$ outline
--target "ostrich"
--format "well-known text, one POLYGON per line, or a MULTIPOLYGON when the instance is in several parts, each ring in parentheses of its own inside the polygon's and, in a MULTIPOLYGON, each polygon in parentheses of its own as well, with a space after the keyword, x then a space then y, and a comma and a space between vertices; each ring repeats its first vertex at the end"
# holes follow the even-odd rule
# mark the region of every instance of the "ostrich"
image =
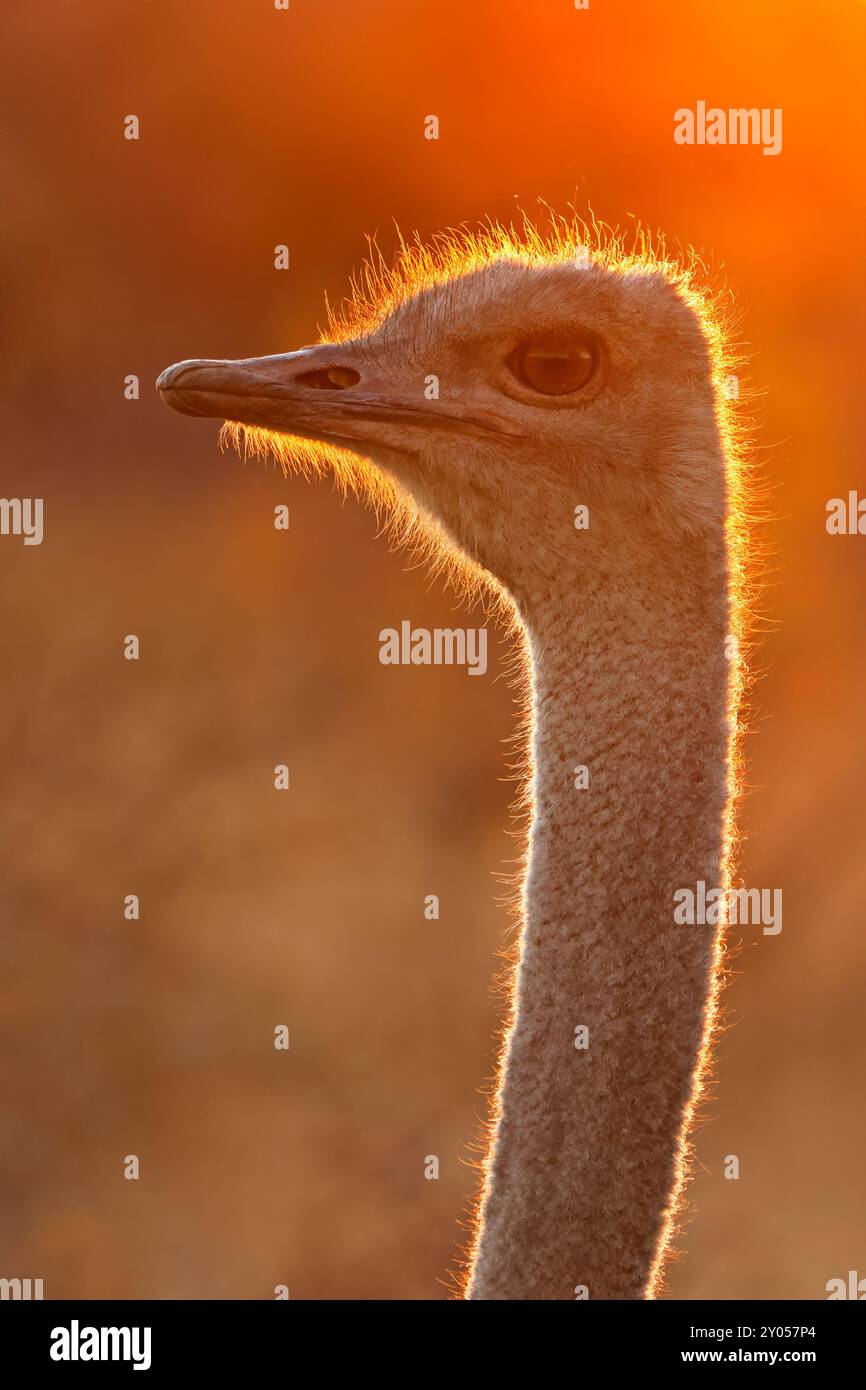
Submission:
POLYGON ((330 472, 399 521, 402 537, 423 535, 428 555, 494 601, 517 629, 525 699, 527 844, 518 900, 519 940, 471 1243, 460 1291, 471 1299, 653 1298, 658 1292, 686 1176, 692 1111, 703 1089, 720 974, 722 928, 676 923, 673 894, 690 885, 729 886, 732 849, 744 553, 742 444, 722 385, 733 364, 719 299, 703 289, 700 262, 670 258, 642 234, 630 252, 615 235, 556 218, 551 229, 489 227, 402 245, 394 267, 372 260, 322 342, 260 359, 179 361, 157 379, 162 400, 184 414, 225 419, 228 437, 246 451, 274 453, 287 471, 330 472))

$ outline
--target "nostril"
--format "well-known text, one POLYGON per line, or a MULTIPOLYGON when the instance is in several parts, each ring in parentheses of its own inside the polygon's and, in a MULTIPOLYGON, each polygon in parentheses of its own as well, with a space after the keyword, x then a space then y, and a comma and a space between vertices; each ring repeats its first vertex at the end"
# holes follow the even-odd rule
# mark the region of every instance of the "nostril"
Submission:
POLYGON ((299 374, 295 379, 296 383, 318 389, 327 389, 334 390, 343 389, 357 384, 360 380, 360 374, 353 369, 339 366, 334 366, 325 368, 313 370, 299 374))

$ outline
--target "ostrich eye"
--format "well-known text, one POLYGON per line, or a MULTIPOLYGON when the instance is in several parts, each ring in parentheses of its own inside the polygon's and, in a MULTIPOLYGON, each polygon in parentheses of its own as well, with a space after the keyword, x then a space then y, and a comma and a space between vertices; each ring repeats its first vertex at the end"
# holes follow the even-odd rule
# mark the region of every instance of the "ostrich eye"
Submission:
POLYGON ((578 391, 589 382, 598 367, 598 351, 595 341, 588 336, 565 338, 542 337, 530 339, 520 344, 507 360, 508 367, 519 381, 533 390, 544 395, 562 395, 578 391))

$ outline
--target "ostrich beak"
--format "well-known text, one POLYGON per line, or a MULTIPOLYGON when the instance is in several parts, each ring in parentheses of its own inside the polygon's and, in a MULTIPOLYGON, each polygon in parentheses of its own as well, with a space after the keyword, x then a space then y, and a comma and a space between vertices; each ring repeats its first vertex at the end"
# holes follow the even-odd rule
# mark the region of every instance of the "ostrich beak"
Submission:
POLYGON ((460 397, 443 401, 426 399, 424 371, 378 367, 370 349, 360 352, 356 346, 323 344, 284 354, 235 360, 185 360, 167 368, 155 382, 162 399, 175 410, 188 415, 219 418, 340 445, 362 452, 370 445, 404 447, 410 442, 420 447, 419 433, 434 430, 486 436, 520 433, 502 413, 460 397))

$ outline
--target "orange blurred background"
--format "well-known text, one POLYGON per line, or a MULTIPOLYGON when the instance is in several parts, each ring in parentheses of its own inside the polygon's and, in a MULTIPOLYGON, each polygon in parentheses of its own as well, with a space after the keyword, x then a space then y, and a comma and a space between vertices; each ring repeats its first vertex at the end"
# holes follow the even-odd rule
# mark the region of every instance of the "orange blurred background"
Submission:
POLYGON ((489 988, 508 929, 496 876, 512 859, 503 742, 514 730, 502 642, 483 681, 455 668, 385 668, 377 660, 383 626, 454 624, 455 599, 376 538, 373 517, 335 494, 217 452, 215 425, 169 413, 151 387, 159 370, 182 357, 263 355, 308 343, 364 253, 366 232, 393 248, 394 224, 420 231, 572 201, 614 224, 636 217, 723 263, 742 308, 762 405, 760 471, 772 490, 764 677, 756 689, 742 871, 746 883, 784 889, 782 935, 745 930, 690 1206, 669 1293, 678 1298, 824 1298, 827 1279, 866 1269, 863 1076, 866 538, 826 535, 825 502, 863 484, 857 347, 863 312, 863 6, 851 0, 689 3, 597 0, 583 13, 568 0, 293 0, 287 13, 265 0, 34 1, 3 6, 3 496, 45 497, 45 543, 0 538, 0 631, 4 652, 0 1192, 0 1276, 44 1278, 46 1298, 270 1298, 280 1282, 297 1298, 443 1298, 472 1176, 467 1142, 479 1127, 498 1005, 489 988), (784 109, 784 150, 675 146, 672 112, 697 102, 784 109), (291 792, 273 792, 275 763, 291 766, 291 792), (141 661, 122 660, 124 634, 140 635, 141 661), (124 921, 123 898, 140 894, 141 921, 124 921), (291 1051, 273 1051, 276 1024, 290 1026, 291 1051), (126 374, 141 376, 141 400, 123 399, 126 374), (740 1181, 723 1179, 724 1155, 740 1156, 740 1181), (289 533, 272 528, 278 502, 291 508, 289 533), (142 1161, 138 1184, 121 1176, 128 1153, 142 1161), (140 116, 141 140, 123 139, 125 115, 140 116), (441 896, 440 922, 423 918, 428 893, 441 896), (274 270, 275 244, 290 247, 291 270, 274 270), (439 142, 422 138, 427 114, 441 121, 439 142), (423 1179, 428 1154, 440 1157, 440 1181, 423 1179))

